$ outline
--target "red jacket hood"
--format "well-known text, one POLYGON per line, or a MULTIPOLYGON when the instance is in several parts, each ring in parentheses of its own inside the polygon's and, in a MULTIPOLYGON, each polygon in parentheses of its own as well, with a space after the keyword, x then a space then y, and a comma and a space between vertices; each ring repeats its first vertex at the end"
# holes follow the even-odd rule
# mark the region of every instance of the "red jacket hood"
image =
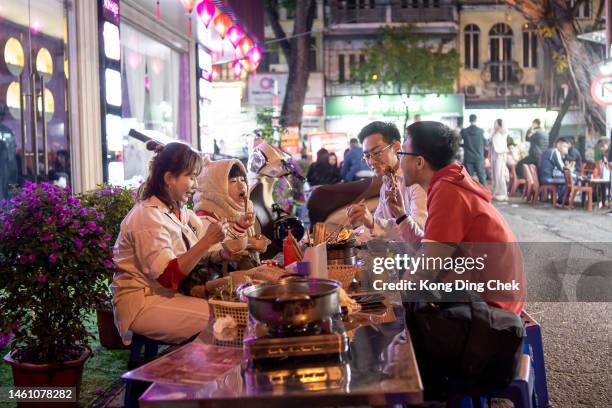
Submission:
POLYGON ((446 182, 456 185, 475 194, 487 202, 491 202, 492 196, 491 192, 484 187, 470 176, 466 170, 461 164, 453 163, 437 171, 430 182, 428 192, 428 196, 433 189, 437 188, 439 183, 446 182))

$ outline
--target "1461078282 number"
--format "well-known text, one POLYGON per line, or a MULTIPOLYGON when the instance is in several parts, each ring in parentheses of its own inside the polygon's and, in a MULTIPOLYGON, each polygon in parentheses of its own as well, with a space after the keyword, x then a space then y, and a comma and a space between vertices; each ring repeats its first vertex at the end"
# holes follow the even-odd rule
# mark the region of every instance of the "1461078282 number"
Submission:
POLYGON ((55 401, 76 402, 76 391, 74 387, 51 387, 47 388, 31 387, 18 387, 14 388, 8 387, 1 387, 2 391, 0 394, 0 401, 7 402, 51 402, 55 401))

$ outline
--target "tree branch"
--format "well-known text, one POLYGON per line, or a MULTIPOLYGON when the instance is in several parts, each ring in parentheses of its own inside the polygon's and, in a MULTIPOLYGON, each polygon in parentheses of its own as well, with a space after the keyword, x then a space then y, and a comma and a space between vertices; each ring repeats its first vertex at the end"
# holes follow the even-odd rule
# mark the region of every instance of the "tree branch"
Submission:
POLYGON ((278 0, 265 0, 265 11, 276 38, 287 61, 291 60, 290 59, 291 51, 291 45, 287 37, 285 32, 280 23, 280 19, 278 11, 279 7, 278 0))

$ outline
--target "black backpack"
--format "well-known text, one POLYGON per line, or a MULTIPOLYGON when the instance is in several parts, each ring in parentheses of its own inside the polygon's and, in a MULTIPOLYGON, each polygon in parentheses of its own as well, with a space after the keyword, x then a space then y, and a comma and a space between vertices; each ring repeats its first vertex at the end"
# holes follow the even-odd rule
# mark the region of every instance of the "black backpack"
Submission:
POLYGON ((479 387, 505 388, 514 379, 523 350, 525 330, 522 320, 515 314, 496 307, 491 307, 474 293, 466 293, 469 302, 415 302, 406 304, 406 322, 410 333, 424 386, 427 399, 445 399, 451 381, 458 380, 468 388, 479 387))

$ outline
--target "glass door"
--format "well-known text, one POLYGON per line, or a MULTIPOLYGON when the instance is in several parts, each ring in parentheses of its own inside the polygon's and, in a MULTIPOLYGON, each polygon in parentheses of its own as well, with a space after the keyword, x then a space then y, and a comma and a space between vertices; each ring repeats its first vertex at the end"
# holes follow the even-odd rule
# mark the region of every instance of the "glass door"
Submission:
POLYGON ((48 181, 63 186, 70 184, 70 164, 68 84, 67 2, 63 0, 13 0, 9 3, 3 2, 0 6, 0 199, 10 196, 12 188, 23 184, 26 180, 37 181, 48 181))

